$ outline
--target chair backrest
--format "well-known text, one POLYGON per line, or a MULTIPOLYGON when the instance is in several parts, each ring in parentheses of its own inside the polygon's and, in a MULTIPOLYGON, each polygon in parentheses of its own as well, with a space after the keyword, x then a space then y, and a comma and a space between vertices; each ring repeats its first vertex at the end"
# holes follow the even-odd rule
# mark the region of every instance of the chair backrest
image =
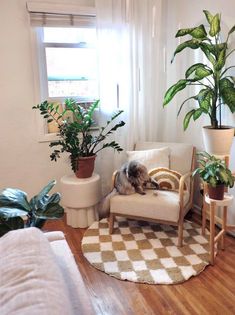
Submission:
POLYGON ((192 170, 194 166, 194 149, 193 145, 184 143, 180 143, 160 142, 137 142, 134 149, 137 150, 145 150, 156 149, 164 147, 168 147, 170 150, 170 158, 169 156, 170 164, 170 169, 180 172, 182 174, 184 174, 192 170))

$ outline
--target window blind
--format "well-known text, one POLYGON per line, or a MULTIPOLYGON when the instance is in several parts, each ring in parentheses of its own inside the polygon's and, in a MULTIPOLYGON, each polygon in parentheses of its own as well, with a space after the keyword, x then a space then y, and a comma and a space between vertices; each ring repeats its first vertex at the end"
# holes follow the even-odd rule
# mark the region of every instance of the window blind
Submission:
POLYGON ((30 22, 32 26, 48 26, 57 27, 55 26, 62 27, 95 27, 95 8, 91 7, 81 7, 73 5, 65 4, 52 4, 40 2, 27 2, 26 5, 30 18, 30 22))

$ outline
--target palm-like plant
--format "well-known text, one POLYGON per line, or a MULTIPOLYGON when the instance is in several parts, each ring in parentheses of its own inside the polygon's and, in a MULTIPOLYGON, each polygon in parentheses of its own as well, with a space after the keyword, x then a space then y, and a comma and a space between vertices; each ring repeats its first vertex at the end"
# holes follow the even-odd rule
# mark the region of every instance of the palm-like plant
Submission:
POLYGON ((235 113, 235 77, 228 75, 228 70, 235 67, 235 66, 226 67, 226 63, 229 57, 235 50, 235 49, 229 51, 228 41, 230 36, 235 30, 235 24, 230 30, 227 35, 226 40, 222 42, 221 29, 221 18, 219 14, 213 16, 209 11, 205 10, 203 11, 209 24, 209 32, 207 33, 205 26, 202 24, 196 27, 178 30, 176 37, 181 37, 187 35, 191 35, 190 39, 180 44, 175 50, 172 62, 175 56, 186 48, 196 49, 200 49, 208 61, 206 64, 200 63, 196 63, 189 67, 185 73, 185 78, 180 80, 175 84, 169 88, 165 94, 163 106, 166 106, 178 92, 189 86, 197 86, 201 87, 199 93, 184 100, 180 107, 177 115, 179 115, 185 103, 190 100, 195 100, 197 105, 196 109, 191 109, 186 115, 183 122, 184 131, 186 130, 191 119, 196 120, 203 114, 209 115, 212 128, 217 129, 221 128, 221 109, 222 105, 227 105, 231 112, 235 113))
POLYGON ((120 115, 121 115, 123 111, 119 111, 113 114, 111 118, 107 121, 105 126, 99 128, 98 135, 95 135, 92 129, 94 125, 93 115, 99 104, 99 101, 95 101, 92 105, 87 108, 78 103, 73 99, 65 99, 65 108, 62 112, 59 112, 59 104, 56 108, 53 103, 45 101, 32 108, 37 109, 41 112, 40 113, 47 121, 49 123, 53 121, 58 125, 59 131, 59 139, 50 143, 50 147, 59 147, 59 149, 55 149, 50 156, 52 160, 56 161, 60 157, 60 153, 65 152, 70 153, 71 167, 75 173, 79 167, 78 160, 79 157, 87 157, 96 155, 100 151, 106 148, 110 147, 118 152, 123 150, 116 141, 104 142, 109 136, 119 128, 125 125, 125 122, 121 121, 113 125, 114 120, 120 115), (73 119, 69 118, 68 114, 72 114, 73 119))

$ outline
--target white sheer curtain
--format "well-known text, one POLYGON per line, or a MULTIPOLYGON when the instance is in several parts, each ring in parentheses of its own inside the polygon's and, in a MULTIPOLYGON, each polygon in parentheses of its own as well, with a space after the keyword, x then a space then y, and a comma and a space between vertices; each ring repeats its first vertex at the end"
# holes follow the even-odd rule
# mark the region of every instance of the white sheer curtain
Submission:
MULTIPOLYGON (((162 140, 164 120, 162 105, 163 91, 165 89, 164 74, 164 46, 162 30, 164 9, 162 6, 163 0, 96 0, 97 27, 99 72, 100 88, 100 115, 102 125, 109 118, 112 112, 118 109, 123 109, 124 113, 121 118, 126 122, 126 126, 120 129, 113 137, 125 150, 132 150, 135 142, 139 140, 150 141, 162 140)), ((119 168, 125 159, 125 153, 121 154, 115 153, 111 150, 102 150, 97 160, 97 169, 102 178, 102 183, 103 193, 106 194, 110 187, 111 175, 114 169, 119 168)))
MULTIPOLYGON (((125 17, 126 7, 126 2, 122 0, 96 0, 97 28, 98 61, 100 92, 100 125, 104 125, 113 113, 118 110, 124 110, 123 114, 119 116, 120 120, 127 121, 129 104, 130 100, 129 93, 130 80, 129 79, 129 48, 128 31, 125 17)), ((97 168, 102 180, 102 190, 104 195, 110 190, 111 178, 113 171, 118 168, 125 161, 125 153, 114 153, 112 149, 102 150, 97 158, 97 168)), ((120 144, 125 151, 127 145, 126 142, 127 125, 115 131, 109 141, 114 140, 120 144)))

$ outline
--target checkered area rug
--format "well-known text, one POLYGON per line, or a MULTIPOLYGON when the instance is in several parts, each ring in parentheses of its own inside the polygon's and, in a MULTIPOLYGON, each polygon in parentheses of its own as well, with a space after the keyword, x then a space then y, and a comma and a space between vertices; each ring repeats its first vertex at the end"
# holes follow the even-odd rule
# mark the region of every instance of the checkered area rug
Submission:
POLYGON ((96 268, 118 279, 136 282, 154 284, 171 284, 180 283, 200 273, 209 263, 209 232, 207 231, 205 236, 200 235, 202 229, 193 223, 185 221, 184 226, 184 246, 180 248, 177 245, 178 236, 176 227, 141 221, 129 220, 123 218, 117 217, 112 235, 109 234, 108 223, 107 219, 103 219, 99 222, 95 222, 87 229, 82 240, 82 251, 87 260, 96 268))

